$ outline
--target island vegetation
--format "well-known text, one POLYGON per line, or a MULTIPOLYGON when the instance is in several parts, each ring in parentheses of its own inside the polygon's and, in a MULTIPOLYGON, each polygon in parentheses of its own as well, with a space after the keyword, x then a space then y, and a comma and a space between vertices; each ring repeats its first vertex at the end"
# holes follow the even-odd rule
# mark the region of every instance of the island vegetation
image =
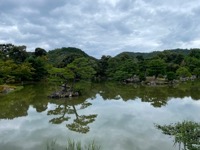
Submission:
POLYGON ((64 47, 48 51, 42 48, 36 48, 34 52, 26 52, 26 46, 16 46, 12 44, 0 44, 0 85, 7 84, 18 83, 23 84, 29 82, 46 81, 50 82, 54 81, 59 83, 63 86, 60 91, 54 93, 49 97, 57 97, 76 96, 80 94, 79 89, 75 89, 75 83, 81 80, 100 81, 115 81, 123 83, 139 83, 151 85, 170 84, 174 84, 181 81, 194 80, 200 77, 200 48, 186 49, 173 49, 161 51, 158 51, 147 53, 123 52, 113 57, 104 55, 99 59, 90 56, 78 48, 68 47, 69 48, 64 47))

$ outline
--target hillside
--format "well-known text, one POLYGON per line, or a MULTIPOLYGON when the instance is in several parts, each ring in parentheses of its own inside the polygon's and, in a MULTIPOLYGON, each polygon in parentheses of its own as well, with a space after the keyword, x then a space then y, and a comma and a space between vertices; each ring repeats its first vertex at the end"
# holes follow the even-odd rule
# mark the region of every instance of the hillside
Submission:
POLYGON ((96 59, 90 56, 80 49, 72 47, 67 47, 69 48, 64 47, 63 48, 59 48, 54 50, 49 51, 47 54, 49 63, 57 67, 61 67, 67 64, 72 62, 73 60, 77 58, 84 57, 91 59, 95 60, 93 59, 96 59))
POLYGON ((148 59, 156 56, 160 54, 165 53, 172 52, 181 54, 186 55, 188 55, 190 51, 191 50, 185 49, 172 49, 168 50, 160 51, 146 52, 142 53, 144 52, 123 52, 115 56, 115 57, 119 57, 123 55, 127 55, 131 57, 141 56, 145 59, 148 59))

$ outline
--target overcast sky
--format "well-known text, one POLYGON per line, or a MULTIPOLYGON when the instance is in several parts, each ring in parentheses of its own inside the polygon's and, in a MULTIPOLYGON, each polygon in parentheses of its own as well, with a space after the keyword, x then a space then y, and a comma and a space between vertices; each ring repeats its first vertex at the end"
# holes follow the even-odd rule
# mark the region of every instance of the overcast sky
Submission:
POLYGON ((49 50, 62 47, 76 47, 81 49, 90 55, 99 58, 103 55, 116 55, 123 51, 144 52, 176 48, 200 48, 200 0, 0 0, 0 43, 12 43, 16 45, 27 45, 27 51, 34 51, 35 47, 40 47, 49 50))

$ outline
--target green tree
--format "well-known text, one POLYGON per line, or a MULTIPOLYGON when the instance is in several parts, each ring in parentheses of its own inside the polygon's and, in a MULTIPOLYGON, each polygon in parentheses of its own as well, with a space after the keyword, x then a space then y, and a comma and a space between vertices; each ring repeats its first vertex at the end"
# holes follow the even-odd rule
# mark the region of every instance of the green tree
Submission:
POLYGON ((58 68, 52 67, 50 71, 49 72, 51 76, 51 78, 55 80, 60 81, 64 84, 64 91, 66 91, 67 87, 71 82, 70 91, 70 92, 74 92, 74 86, 76 81, 81 80, 89 80, 93 78, 96 72, 92 66, 93 65, 92 63, 89 59, 82 57, 83 58, 78 58, 73 61, 73 62, 69 64, 64 68, 58 68))
POLYGON ((122 81, 134 76, 134 75, 138 75, 138 64, 136 63, 136 59, 133 58, 126 54, 121 55, 119 56, 114 58, 110 58, 108 61, 108 63, 107 76, 111 79, 118 81, 122 81))
POLYGON ((176 71, 180 66, 178 64, 174 63, 167 63, 166 71, 169 72, 176 72, 176 71))
POLYGON ((16 63, 21 63, 25 61, 28 56, 28 53, 26 51, 26 46, 15 46, 9 51, 8 56, 8 57, 14 61, 16 63))
POLYGON ((172 80, 176 79, 176 74, 173 72, 167 72, 167 77, 168 81, 174 81, 172 80))
POLYGON ((75 59, 80 58, 83 56, 79 54, 75 54, 71 53, 73 54, 69 54, 64 58, 63 59, 57 66, 58 67, 63 68, 67 66, 68 64, 72 63, 75 59))
POLYGON ((6 60, 8 61, 1 61, 0 64, 0 76, 3 80, 3 82, 15 82, 15 76, 13 74, 14 70, 17 68, 17 64, 13 63, 15 62, 11 60, 6 60))
POLYGON ((28 81, 32 80, 32 76, 34 75, 34 71, 35 71, 33 67, 32 67, 30 63, 26 62, 23 63, 19 65, 18 66, 14 71, 14 73, 13 73, 19 81, 28 81))
POLYGON ((40 48, 36 48, 34 53, 36 57, 43 56, 47 55, 47 51, 46 53, 45 49, 40 48))
POLYGON ((200 59, 200 49, 191 49, 189 55, 190 57, 194 57, 195 58, 200 59))
POLYGON ((38 57, 36 58, 32 56, 28 58, 27 61, 27 62, 31 64, 32 68, 34 69, 34 73, 32 77, 34 81, 39 81, 43 79, 45 78, 43 77, 46 77, 48 73, 46 65, 46 61, 41 57, 38 57))
POLYGON ((176 72, 177 76, 182 77, 190 77, 191 75, 191 74, 186 67, 180 67, 176 72))
POLYGON ((138 67, 136 63, 135 64, 134 60, 130 59, 127 59, 125 60, 119 64, 119 66, 117 68, 116 72, 115 72, 113 77, 114 77, 115 80, 120 81, 125 80, 132 77, 137 74, 138 74, 138 67))
POLYGON ((4 81, 5 82, 17 82, 31 80, 32 78, 33 72, 34 74, 34 69, 32 67, 30 63, 25 62, 20 64, 16 64, 13 60, 8 60, 6 61, 1 61, 0 64, 1 68, 0 66, 0 79, 1 77, 4 81))
POLYGON ((172 136, 174 136, 174 144, 179 144, 179 150, 181 149, 181 142, 183 145, 183 150, 199 150, 200 148, 200 124, 195 122, 187 121, 186 121, 179 123, 180 122, 173 124, 169 125, 165 125, 161 126, 162 125, 156 125, 156 127, 160 130, 162 130, 164 134, 172 136))
POLYGON ((166 71, 166 63, 163 61, 165 60, 163 60, 159 58, 160 59, 153 59, 149 61, 148 70, 149 75, 153 76, 154 74, 155 78, 157 78, 159 74, 164 75, 166 71))
POLYGON ((186 57, 185 60, 186 65, 188 68, 191 74, 192 72, 193 74, 194 69, 196 68, 200 68, 200 60, 198 58, 192 57, 186 57))
POLYGON ((193 74, 197 76, 198 79, 200 76, 200 68, 195 68, 193 72, 193 74))
POLYGON ((138 59, 138 63, 137 63, 139 71, 139 77, 140 81, 145 81, 146 79, 147 65, 148 67, 147 62, 148 61, 144 59, 143 56, 137 56, 136 58, 138 59))
POLYGON ((106 74, 108 67, 108 62, 110 58, 111 60, 111 56, 106 56, 104 54, 98 62, 97 65, 98 65, 97 74, 98 77, 107 77, 107 74, 106 74))
POLYGON ((86 58, 82 57, 82 58, 75 59, 73 62, 68 65, 67 66, 66 68, 69 73, 72 74, 73 80, 76 79, 74 80, 81 79, 92 79, 92 78, 96 72, 95 71, 90 60, 86 58))

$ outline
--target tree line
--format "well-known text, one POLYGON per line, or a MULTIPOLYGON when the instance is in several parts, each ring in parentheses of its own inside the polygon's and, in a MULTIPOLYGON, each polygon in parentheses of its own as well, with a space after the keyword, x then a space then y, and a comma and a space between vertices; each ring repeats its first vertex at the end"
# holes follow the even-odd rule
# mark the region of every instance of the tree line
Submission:
POLYGON ((48 52, 42 48, 36 48, 34 52, 26 52, 26 46, 17 46, 10 44, 0 44, 0 83, 13 83, 30 81, 53 80, 63 82, 74 82, 78 80, 106 80, 127 82, 131 81, 136 82, 146 81, 147 77, 162 78, 166 79, 168 81, 172 81, 176 79, 194 77, 199 79, 200 73, 200 49, 196 48, 187 50, 188 49, 165 50, 161 52, 141 53, 124 52, 114 57, 104 55, 99 59, 97 59, 88 55, 80 49, 71 47, 65 48, 65 47, 56 49, 48 52))

